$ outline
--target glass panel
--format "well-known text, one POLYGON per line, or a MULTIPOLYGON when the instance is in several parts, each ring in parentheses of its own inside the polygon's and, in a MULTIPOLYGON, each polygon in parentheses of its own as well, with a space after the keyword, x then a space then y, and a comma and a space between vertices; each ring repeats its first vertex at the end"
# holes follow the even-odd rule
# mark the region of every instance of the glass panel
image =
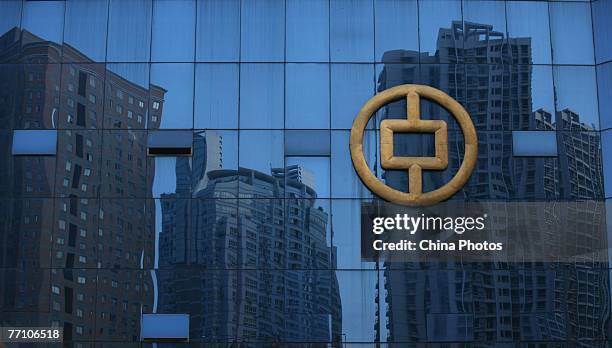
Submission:
POLYGON ((193 177, 192 167, 190 161, 190 157, 184 156, 179 156, 175 157, 169 156, 157 156, 147 158, 147 166, 149 171, 154 174, 148 176, 149 183, 148 184, 152 189, 152 198, 187 198, 191 196, 193 177))
POLYGON ((204 131, 196 131, 194 135, 194 151, 191 162, 192 182, 192 191, 194 197, 202 198, 208 198, 217 197, 214 192, 220 190, 222 198, 229 194, 233 197, 237 196, 237 182, 225 181, 222 179, 228 175, 234 175, 238 168, 238 131, 206 130, 204 131))
POLYGON ((193 143, 191 131, 186 131, 180 130, 176 131, 168 130, 162 131, 149 131, 147 139, 147 154, 150 156, 154 155, 169 156, 185 155, 190 156, 192 155, 192 147, 193 143))
POLYGON ((607 63, 602 65, 597 66, 598 95, 601 129, 607 129, 612 128, 612 63, 607 63))
POLYGON ((195 0, 158 0, 153 3, 153 22, 152 35, 151 62, 192 62, 194 59, 195 43, 195 14, 196 4, 195 0))
POLYGON ((553 52, 553 64, 594 64, 593 39, 593 32, 590 7, 590 3, 566 3, 557 2, 549 4, 551 31, 551 37, 553 52))
POLYGON ((15 130, 13 134, 13 142, 12 155, 56 155, 57 131, 53 130, 15 130))
POLYGON ((366 262, 361 260, 361 240, 360 236, 361 230, 361 220, 362 204, 371 203, 371 200, 341 199, 332 199, 332 218, 333 238, 332 243, 336 252, 337 264, 337 269, 375 269, 376 265, 374 262, 366 262))
POLYGON ((144 198, 150 196, 151 187, 147 177, 152 175, 154 168, 147 168, 147 131, 135 131, 105 130, 103 133, 103 145, 105 149, 104 154, 101 179, 101 190, 100 195, 103 197, 131 197, 144 198))
POLYGON ((80 61, 85 62, 91 60, 95 62, 103 62, 106 58, 106 48, 109 0, 82 1, 76 0, 68 0, 66 3, 66 8, 64 36, 64 42, 74 48, 84 56, 72 51, 69 47, 64 46, 63 59, 64 62, 80 61))
MULTIPOLYGON (((287 184, 294 180, 302 183, 314 190, 314 195, 319 198, 330 198, 330 167, 329 156, 325 157, 311 156, 307 157, 287 156, 285 163, 285 175, 287 184)), ((290 197, 291 192, 286 192, 288 197, 290 197)), ((321 204, 320 199, 317 203, 321 204)))
MULTIPOLYGON (((550 30, 548 6, 548 2, 536 2, 510 1, 506 3, 507 17, 508 37, 510 40, 518 38, 529 38, 531 51, 530 55, 532 59, 527 63, 540 64, 551 64, 551 53, 550 30)), ((524 62, 517 62, 522 64, 524 62)))
POLYGON ((240 69, 240 128, 268 129, 278 129, 284 127, 284 68, 283 64, 241 64, 240 69))
POLYGON ((500 1, 487 1, 473 0, 464 3, 464 51, 463 55, 466 63, 474 63, 479 64, 483 63, 496 64, 501 64, 504 57, 507 41, 505 37, 506 31, 506 20, 504 3, 500 1))
POLYGON ((143 314, 141 324, 141 339, 164 339, 189 340, 189 314, 143 314))
POLYGON ((612 2, 608 1, 595 1, 590 5, 592 6, 593 24, 594 39, 595 44, 596 62, 600 63, 612 60, 612 45, 609 39, 612 35, 612 2))
MULTIPOLYGON (((63 130, 58 132, 57 168, 56 193, 67 195, 72 194, 78 197, 96 197, 100 194, 101 186, 101 178, 111 174, 108 173, 114 171, 109 167, 104 167, 104 171, 100 173, 102 161, 102 132, 95 130, 87 130, 76 129, 72 130, 63 130)), ((113 190, 104 191, 107 193, 114 192, 114 186, 113 190)), ((115 147, 112 151, 117 153, 118 149, 115 147)), ((103 144, 106 146, 113 146, 110 144, 103 144)))
MULTIPOLYGON (((26 30, 37 37, 47 41, 51 41, 58 44, 63 42, 64 21, 65 5, 64 1, 29 1, 24 2, 22 18, 22 29, 26 30)), ((22 40, 22 46, 37 40, 37 38, 32 38, 25 36, 22 40)))
POLYGON ((374 57, 374 29, 373 6, 372 0, 338 0, 330 3, 330 34, 331 60, 335 62, 371 62, 374 57))
POLYGON ((595 67, 577 66, 557 66, 553 67, 555 90, 556 93, 557 129, 573 129, 588 130, 599 129, 599 118, 597 100, 597 89, 595 71, 595 67), (561 119, 559 114, 568 120, 561 119))
MULTIPOLYGON (((363 184, 357 175, 353 166, 348 148, 350 131, 332 131, 331 171, 332 181, 331 187, 332 197, 337 198, 367 198, 371 197, 371 193, 363 184)), ((377 148, 376 135, 374 131, 366 131, 364 135, 364 157, 371 168, 376 164, 377 148)), ((372 171, 376 177, 379 172, 375 169, 372 171)))
POLYGON ((150 57, 151 35, 151 27, 152 5, 151 0, 111 0, 110 4, 107 49, 107 61, 112 62, 149 62, 150 57))
POLYGON ((240 131, 239 146, 239 167, 258 171, 269 176, 272 168, 284 168, 284 155, 283 146, 284 142, 283 131, 273 131, 256 130, 252 131, 240 131))
POLYGON ((463 38, 461 35, 463 25, 462 22, 462 9, 461 2, 450 0, 440 0, 436 1, 419 1, 419 29, 420 51, 433 57, 439 49, 439 63, 445 63, 456 62, 460 59, 457 55, 457 48, 463 48, 463 38))
POLYGON ((4 35, 8 31, 15 27, 19 28, 21 27, 22 1, 20 0, 9 0, 0 2, 0 13, 4 14, 0 17, 0 36, 4 35))
MULTIPOLYGON (((560 181, 559 185, 561 194, 560 198, 568 200, 581 199, 590 199, 597 200, 602 198, 604 190, 603 185, 602 171, 601 142, 600 133, 591 131, 580 131, 576 128, 571 128, 571 131, 558 131, 559 174, 560 181)), ((568 119, 574 115, 567 115, 564 110, 558 117, 558 122, 569 123, 568 119)), ((564 129, 570 129, 568 126, 564 129)), ((574 123, 575 119, 570 122, 574 123)))
MULTIPOLYGON (((603 168, 603 172, 605 192, 605 197, 608 198, 612 197, 612 161, 609 160, 612 158, 612 130, 606 130, 601 133, 602 148, 603 168)), ((610 208, 607 209, 611 210, 610 208)))
POLYGON ((374 95, 375 89, 374 65, 366 64, 331 64, 331 127, 335 129, 350 129, 355 118, 361 107, 374 95))
MULTIPOLYGON (((136 129, 145 129, 147 120, 147 109, 149 97, 149 88, 151 89, 151 93, 162 92, 158 87, 149 85, 150 68, 149 64, 126 63, 124 64, 108 64, 107 67, 104 101, 104 128, 110 129, 117 128, 125 129, 129 128, 136 129)), ((151 119, 150 128, 159 128, 159 118, 151 119)), ((101 118, 102 114, 97 117, 101 118)))
POLYGON ((242 1, 241 12, 241 60, 249 62, 280 62, 284 60, 285 54, 285 2, 273 0, 260 0, 256 1, 242 1))
POLYGON ((393 62, 405 62, 405 60, 398 58, 394 53, 399 50, 404 51, 411 51, 414 55, 419 51, 418 42, 418 22, 417 0, 385 0, 375 2, 375 22, 376 26, 375 30, 376 38, 376 61, 393 62))
POLYGON ((380 308, 379 305, 383 291, 380 287, 377 271, 348 271, 336 271, 335 274, 338 281, 339 297, 333 300, 338 300, 338 307, 341 303, 342 319, 342 331, 345 341, 350 342, 374 342, 379 331, 377 324, 377 312, 380 308), (345 318, 351 318, 349 321, 345 318))
POLYGON ((196 60, 205 62, 212 61, 238 61, 240 48, 240 0, 202 0, 197 2, 197 30, 196 37, 197 43, 196 60))
POLYGON ((326 130, 285 130, 285 152, 286 156, 330 156, 330 131, 326 130))
POLYGON ((324 62, 329 61, 329 1, 325 0, 290 0, 286 2, 287 10, 286 8, 287 22, 286 27, 287 35, 286 60, 292 62, 324 62))
POLYGON ((61 129, 74 129, 101 128, 103 123, 105 102, 104 103, 106 70, 105 64, 62 64, 61 90, 62 104, 67 105, 54 114, 54 123, 61 129))
MULTIPOLYGON (((150 88, 150 99, 149 112, 152 119, 155 116, 161 119, 161 128, 168 129, 175 128, 189 129, 193 128, 193 104, 194 82, 194 63, 169 63, 167 64, 151 64, 151 75, 150 73, 151 84, 156 86, 156 89, 150 88)), ((152 122, 149 128, 155 128, 156 124, 152 122)))
POLYGON ((238 64, 220 64, 196 64, 195 109, 195 114, 194 118, 195 128, 232 129, 238 128, 238 103, 239 99, 238 92, 239 79, 238 74, 238 64))
MULTIPOLYGON (((519 92, 520 112, 513 112, 513 129, 540 129, 544 130, 554 128, 556 119, 555 114, 554 91, 552 74, 552 67, 548 66, 531 66, 528 68, 531 75, 531 86, 522 83, 512 88, 517 88, 519 92), (523 122, 526 117, 530 119, 529 123, 523 122), (531 110, 525 107, 531 103, 531 110), (524 99, 529 95, 529 100, 524 99), (530 86, 530 91, 527 90, 530 86)), ((519 67, 517 72, 523 75, 527 72, 524 67, 519 67)), ((520 80, 524 79, 521 75, 520 80)))
MULTIPOLYGON (((49 289, 51 289, 50 272, 49 268, 35 267, 28 267, 28 271, 24 272, 20 264, 20 267, 0 269, 0 280, 3 285, 2 294, 4 299, 0 305, 0 309, 3 313, 3 321, 10 322, 17 324, 26 325, 37 322, 41 322, 40 317, 48 315, 51 302, 49 289)), ((27 246, 22 246, 22 248, 27 248, 27 246)))
POLYGON ((330 100, 329 91, 329 65, 325 64, 288 64, 286 67, 286 113, 285 128, 328 128, 330 122, 329 115, 330 109, 329 104, 330 100))
POLYGON ((513 141, 513 156, 536 156, 541 157, 552 156, 556 156, 557 154, 556 132, 552 131, 512 131, 513 141))

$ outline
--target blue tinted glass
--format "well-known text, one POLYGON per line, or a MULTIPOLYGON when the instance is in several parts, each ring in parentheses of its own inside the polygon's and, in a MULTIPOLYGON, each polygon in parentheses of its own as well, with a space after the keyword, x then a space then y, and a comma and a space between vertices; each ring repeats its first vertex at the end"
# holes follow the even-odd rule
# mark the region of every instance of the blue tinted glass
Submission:
POLYGON ((196 64, 195 109, 195 114, 194 118, 195 128, 220 128, 233 129, 238 128, 238 64, 228 64, 216 63, 214 64, 196 64))
POLYGON ((612 158, 612 130, 608 130, 601 133, 602 148, 603 168, 603 172, 605 192, 605 197, 608 198, 612 197, 612 161, 609 159, 612 158))
POLYGON ((274 131, 254 130, 252 131, 240 131, 239 138, 239 166, 243 168, 252 169, 270 175, 271 168, 282 168, 284 165, 284 153, 283 148, 284 138, 283 131, 274 131))
POLYGON ((350 129, 355 118, 358 112, 364 103, 374 95, 375 88, 374 83, 375 79, 374 74, 374 65, 366 64, 333 64, 331 67, 331 108, 332 128, 341 129, 350 129))
POLYGON ((245 128, 273 129, 284 127, 284 68, 283 64, 242 64, 240 74, 240 127, 245 128))
POLYGON ((64 33, 64 42, 75 48, 86 56, 86 58, 70 55, 67 49, 65 49, 64 56, 64 61, 86 61, 90 59, 96 62, 103 62, 106 56, 107 21, 109 0, 96 0, 88 1, 70 0, 66 2, 65 26, 64 33))
MULTIPOLYGON (((151 84, 158 86, 166 91, 163 96, 163 100, 155 100, 154 95, 154 91, 150 91, 151 100, 149 109, 151 114, 161 113, 161 128, 179 128, 188 129, 193 128, 193 98, 194 76, 194 64, 188 63, 159 63, 157 64, 151 64, 151 72, 150 76, 151 84)), ((150 128, 154 128, 152 124, 150 128)))
POLYGON ((152 197, 157 198, 162 197, 166 194, 173 194, 178 198, 187 198, 191 196, 193 171, 190 162, 191 157, 185 156, 156 156, 147 158, 147 167, 154 169, 154 175, 149 174, 148 180, 151 188, 152 197))
POLYGON ((287 35, 286 60, 292 62, 320 62, 329 61, 329 2, 326 0, 288 0, 286 4, 287 8, 287 35))
POLYGON ((285 130, 285 152, 286 156, 330 156, 330 132, 327 130, 285 130))
POLYGON ((512 131, 513 143, 513 156, 531 156, 544 157, 557 156, 557 151, 556 132, 552 131, 512 131))
POLYGON ((592 28, 590 4, 585 3, 555 2, 549 4, 551 31, 551 39, 553 51, 553 63, 558 64, 593 64, 594 60, 592 28))
POLYGON ((15 130, 13 134, 13 142, 12 155, 56 155, 57 131, 55 130, 15 130))
POLYGON ((285 52, 285 10, 284 1, 268 0, 260 0, 256 1, 243 1, 241 9, 241 58, 243 61, 256 62, 278 62, 284 60, 285 52))
POLYGON ((149 62, 150 55, 152 3, 151 0, 111 0, 110 4, 109 17, 107 47, 107 61, 114 62, 149 62))
POLYGON ((11 29, 15 27, 19 28, 21 23, 22 4, 22 0, 8 0, 0 2, 0 13, 2 13, 2 16, 0 16, 0 35, 2 35, 11 29))
POLYGON ((196 56, 197 61, 238 61, 240 48, 240 0, 202 0, 197 3, 198 16, 197 21, 196 45, 197 49, 196 56))
MULTIPOLYGON (((599 118, 597 100, 597 85, 595 73, 595 67, 577 66, 556 66, 553 68, 556 97, 556 108, 557 112, 568 112, 576 116, 571 118, 579 119, 578 123, 583 125, 591 129, 599 129, 599 118)), ((572 127, 564 122, 562 125, 558 114, 557 116, 557 129, 566 129, 572 127)))
POLYGON ((446 51, 450 48, 461 48, 463 44, 461 36, 455 34, 449 29, 453 27, 454 21, 461 29, 462 23, 462 13, 461 2, 452 0, 438 0, 436 1, 419 1, 419 18, 422 19, 419 23, 420 51, 434 55, 439 48, 441 62, 449 62, 449 58, 446 51), (442 29, 447 29, 440 35, 442 29))
POLYGON ((101 154, 103 163, 110 163, 102 171, 96 166, 86 166, 81 170, 82 163, 74 160, 72 172, 83 171, 81 175, 83 183, 94 184, 100 183, 100 197, 132 197, 144 198, 151 195, 151 186, 153 170, 147 171, 147 148, 148 143, 146 130, 134 130, 130 131, 110 129, 102 131, 102 140, 96 151, 101 154))
POLYGON ((330 157, 318 157, 314 156, 304 157, 298 157, 288 156, 285 160, 285 166, 286 170, 299 170, 301 182, 314 190, 318 198, 330 198, 330 157))
POLYGON ((285 128, 329 128, 329 65, 325 64, 286 64, 286 113, 285 128))
MULTIPOLYGON (((64 107, 58 109, 54 118, 56 127, 61 129, 88 128, 101 128, 103 124, 105 101, 104 103, 105 92, 106 66, 104 63, 88 64, 83 63, 79 64, 62 64, 61 95, 61 99, 64 107)), ((65 49, 64 53, 70 52, 70 49, 65 49)))
MULTIPOLYGON (((149 88, 153 93, 157 90, 162 93, 158 88, 150 87, 149 82, 150 68, 149 64, 133 63, 115 63, 113 64, 107 64, 106 83, 106 90, 104 96, 104 128, 129 128, 142 129, 146 128, 148 103, 149 97, 149 88)), ((151 126, 150 128, 159 128, 159 119, 155 119, 156 127, 151 126)))
POLYGON ((153 3, 153 19, 151 57, 151 61, 156 62, 190 62, 194 60, 195 40, 195 14, 196 4, 195 0, 158 0, 153 3))
POLYGON ((374 269, 376 263, 362 261, 361 256, 361 240, 355 237, 356 231, 361 231, 361 220, 362 204, 367 204, 367 201, 350 199, 332 199, 332 221, 334 233, 332 243, 337 252, 337 269, 374 269))
POLYGON ((600 63, 612 60, 612 44, 610 41, 610 37, 612 37, 612 1, 596 1, 592 3, 593 26, 596 58, 596 62, 600 63))
MULTIPOLYGON (((506 12, 503 1, 491 0, 470 0, 463 3, 463 18, 465 23, 470 22, 480 24, 491 25, 493 31, 498 32, 505 36, 506 26, 506 12)), ((466 36, 466 41, 470 38, 466 36)))
MULTIPOLYGON (((64 1, 24 1, 22 20, 22 29, 26 30, 35 35, 43 39, 58 43, 62 43, 63 39, 64 21, 65 5, 64 1)), ((26 37, 22 40, 24 45, 32 40, 26 37)))
POLYGON ((538 2, 510 1, 506 3, 507 15, 508 39, 519 38, 530 38, 531 60, 534 64, 551 64, 551 49, 548 2, 538 2))
POLYGON ((141 331, 141 339, 182 339, 186 340, 189 339, 189 314, 142 314, 141 331))
POLYGON ((388 51, 401 50, 419 51, 418 42, 418 21, 417 0, 384 0, 375 2, 375 7, 376 61, 401 61, 396 59, 387 60, 383 58, 388 51))
POLYGON ((612 128, 612 63, 608 63, 597 66, 598 95, 601 129, 605 129, 612 128))
POLYGON ((371 62, 374 57, 374 29, 373 6, 372 0, 339 0, 330 2, 330 34, 331 60, 338 62, 371 62))
POLYGON ((336 271, 335 273, 338 280, 340 300, 342 305, 342 318, 351 318, 351 320, 342 319, 342 331, 344 338, 347 342, 374 342, 376 330, 375 325, 378 320, 377 315, 378 306, 376 302, 378 298, 378 292, 377 288, 380 287, 378 280, 378 272, 374 270, 370 271, 366 271, 347 270, 345 271, 336 271))
MULTIPOLYGON (((363 184, 355 172, 348 148, 350 131, 332 131, 331 146, 331 165, 332 185, 331 190, 333 198, 366 198, 371 197, 371 193, 363 184)), ((376 162, 376 153, 377 149, 376 136, 375 131, 366 131, 364 135, 364 156, 368 164, 373 167, 376 162)))

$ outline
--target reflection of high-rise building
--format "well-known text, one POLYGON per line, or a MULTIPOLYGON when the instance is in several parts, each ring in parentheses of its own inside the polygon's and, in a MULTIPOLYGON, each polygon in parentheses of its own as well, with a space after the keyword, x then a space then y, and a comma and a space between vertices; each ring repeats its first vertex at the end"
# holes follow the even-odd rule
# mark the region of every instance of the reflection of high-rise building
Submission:
MULTIPOLYGON (((340 341, 341 311, 337 280, 334 273, 335 253, 328 243, 328 214, 321 208, 315 206, 316 193, 312 188, 297 180, 285 180, 283 175, 269 175, 245 168, 237 170, 214 170, 207 173, 207 187, 193 191, 190 204, 174 195, 166 195, 161 199, 163 226, 160 236, 160 269, 157 276, 160 292, 159 312, 191 312, 191 337, 200 337, 210 340, 230 340, 235 337, 254 342, 275 342, 340 341), (177 271, 164 272, 163 267, 172 266, 177 271)), ((206 147, 210 135, 207 130, 201 150, 209 153, 206 147)))
POLYGON ((301 165, 289 165, 284 168, 272 168, 272 176, 281 179, 285 177, 287 180, 291 180, 296 181, 305 185, 311 188, 316 191, 317 187, 316 189, 314 174, 308 169, 301 165))
MULTIPOLYGON (((499 200, 545 201, 559 199, 600 199, 602 195, 601 167, 599 136, 592 128, 581 123, 577 114, 569 110, 558 112, 554 123, 550 112, 543 110, 532 111, 531 38, 506 38, 489 25, 453 22, 452 28, 439 30, 437 51, 435 55, 399 50, 386 52, 386 56, 401 57, 406 64, 386 64, 379 78, 379 90, 406 83, 423 83, 441 89, 461 103, 471 116, 478 131, 479 147, 478 163, 469 183, 454 198, 474 201, 499 200), (515 158, 512 153, 510 129, 557 130, 558 158, 515 158), (410 64, 418 59, 422 65, 410 64)), ((568 340, 576 337, 604 338, 610 315, 609 281, 607 272, 600 272, 601 266, 594 261, 581 269, 560 265, 504 265, 489 263, 438 266, 407 263, 384 263, 387 328, 390 342, 432 341, 441 342, 536 340, 568 340)), ((443 172, 424 174, 424 191, 437 188, 449 180, 461 164, 463 139, 454 122, 444 110, 426 101, 422 101, 421 118, 444 119, 449 123, 449 169, 443 172)), ((426 156, 433 151, 433 141, 423 140, 409 141, 405 139, 395 139, 395 145, 402 155, 426 156)), ((405 118, 406 102, 400 101, 387 106, 380 112, 381 118, 405 118)), ((405 191, 408 178, 406 173, 387 171, 385 175, 386 184, 405 191)), ((525 214, 545 216, 545 212, 525 212, 525 214)), ((507 219, 502 211, 491 213, 507 219)), ((593 242, 602 236, 591 236, 593 242)))
POLYGON ((57 155, 53 157, 10 157, 10 140, 1 140, 2 161, 11 164, 2 168, 1 195, 9 202, 1 214, 11 223, 0 225, 0 308, 3 312, 0 322, 20 326, 46 326, 50 324, 63 327, 65 340, 110 339, 138 340, 140 313, 150 311, 152 287, 141 271, 144 255, 149 258, 153 251, 146 249, 145 236, 153 230, 154 218, 145 217, 145 197, 150 196, 153 167, 147 165, 143 132, 128 129, 159 128, 165 91, 156 85, 140 86, 106 69, 104 64, 97 64, 69 45, 49 42, 16 28, 0 36, 0 82, 9 88, 0 88, 0 121, 9 128, 24 129, 58 129, 57 155), (100 199, 102 191, 105 197, 122 197, 126 199, 100 199), (29 299, 29 305, 14 299, 29 299), (36 314, 29 317, 25 308, 36 314), (66 61, 82 63, 59 64, 66 61))

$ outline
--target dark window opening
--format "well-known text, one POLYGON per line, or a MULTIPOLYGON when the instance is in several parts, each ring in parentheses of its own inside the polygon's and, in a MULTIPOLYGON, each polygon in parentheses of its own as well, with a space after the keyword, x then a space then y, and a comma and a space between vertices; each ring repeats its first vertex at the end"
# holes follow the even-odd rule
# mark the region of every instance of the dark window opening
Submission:
POLYGON ((87 76, 87 74, 81 71, 80 70, 79 75, 78 90, 78 94, 83 97, 86 97, 87 76))

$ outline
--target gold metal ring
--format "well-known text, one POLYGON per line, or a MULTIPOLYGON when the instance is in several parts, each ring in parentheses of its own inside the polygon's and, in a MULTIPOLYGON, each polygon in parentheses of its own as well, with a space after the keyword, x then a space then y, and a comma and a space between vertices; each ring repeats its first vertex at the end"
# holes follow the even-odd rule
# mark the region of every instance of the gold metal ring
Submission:
POLYGON ((468 180, 476 164, 478 151, 476 130, 468 113, 459 103, 445 93, 437 89, 423 85, 405 84, 388 89, 374 96, 362 107, 352 125, 350 137, 350 149, 352 162, 357 173, 363 182, 371 191, 387 201, 399 204, 414 206, 430 205, 447 199, 463 187, 468 180), (381 165, 383 169, 408 169, 409 181, 408 193, 399 191, 388 186, 379 180, 370 170, 364 156, 363 147, 364 131, 371 117, 383 106, 401 98, 407 98, 407 120, 389 119, 381 121, 380 130, 381 165), (450 181, 438 189, 428 192, 422 192, 422 170, 442 170, 448 167, 448 133, 446 121, 440 120, 421 120, 420 115, 420 97, 434 101, 449 111, 458 122, 464 137, 465 151, 463 161, 458 171, 450 181), (407 133, 411 132, 435 134, 435 157, 393 157, 393 132, 407 133))

